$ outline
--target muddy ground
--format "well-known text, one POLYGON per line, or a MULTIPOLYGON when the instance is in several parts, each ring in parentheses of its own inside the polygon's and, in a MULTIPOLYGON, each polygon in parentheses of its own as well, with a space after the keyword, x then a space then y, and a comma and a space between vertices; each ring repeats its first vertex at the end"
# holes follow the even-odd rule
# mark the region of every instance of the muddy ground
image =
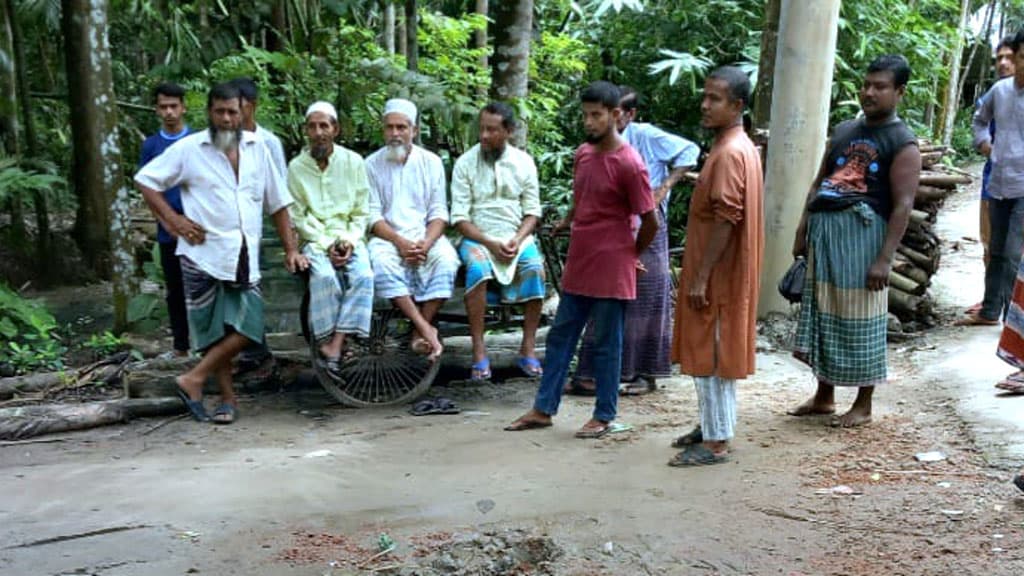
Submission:
MULTIPOLYGON (((386 574, 661 575, 1015 575, 1024 573, 1024 494, 1009 484, 1024 442, 1024 398, 995 398, 992 381, 1008 370, 992 355, 999 330, 943 327, 891 348, 891 383, 876 393, 875 423, 855 431, 828 428, 825 420, 785 417, 784 409, 804 399, 814 387, 810 373, 780 349, 766 348, 759 356, 759 373, 741 386, 738 435, 731 462, 706 468, 677 469, 666 466, 671 438, 693 425, 696 397, 688 378, 669 378, 655 395, 620 400, 620 420, 635 430, 590 441, 573 439, 572 432, 588 418, 591 399, 568 397, 552 430, 513 434, 500 428, 528 407, 536 384, 515 378, 480 387, 452 381, 432 391, 455 399, 464 410, 460 415, 413 417, 402 408, 351 410, 334 405, 324 393, 301 382, 278 392, 244 397, 240 421, 229 428, 156 419, 53 438, 48 442, 0 446, 0 575, 174 575, 185 574, 310 575, 386 574), (917 462, 915 453, 940 451, 946 459, 931 463, 917 462)), ((973 190, 951 199, 939 225, 948 241, 935 293, 948 319, 980 297, 980 248, 972 240, 977 205, 973 190)), ((852 401, 852 393, 839 394, 841 407, 852 401)))

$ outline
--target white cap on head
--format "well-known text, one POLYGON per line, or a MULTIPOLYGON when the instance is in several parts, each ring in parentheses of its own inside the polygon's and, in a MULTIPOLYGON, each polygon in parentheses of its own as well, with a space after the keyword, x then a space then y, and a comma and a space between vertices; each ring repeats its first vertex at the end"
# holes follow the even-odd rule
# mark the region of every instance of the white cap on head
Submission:
POLYGON ((415 104, 407 99, 395 98, 387 101, 384 108, 383 116, 394 113, 401 114, 408 118, 411 125, 415 125, 417 121, 417 108, 415 104))
POLYGON ((336 122, 338 118, 336 110, 334 106, 328 102, 324 101, 317 101, 310 105, 306 110, 305 117, 307 119, 314 113, 318 112, 323 113, 336 122))

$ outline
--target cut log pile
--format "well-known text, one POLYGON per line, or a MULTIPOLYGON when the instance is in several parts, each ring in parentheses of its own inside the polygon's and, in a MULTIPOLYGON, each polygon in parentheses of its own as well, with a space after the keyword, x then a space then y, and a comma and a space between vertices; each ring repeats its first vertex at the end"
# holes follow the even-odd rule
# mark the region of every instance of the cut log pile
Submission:
POLYGON ((959 186, 969 184, 972 179, 967 173, 944 165, 941 160, 950 150, 944 146, 933 145, 926 141, 921 141, 922 171, 914 207, 907 230, 897 250, 890 276, 889 301, 889 339, 899 339, 912 332, 935 325, 937 320, 932 300, 928 292, 932 277, 937 271, 940 263, 941 243, 933 229, 938 213, 947 197, 955 193, 959 186))

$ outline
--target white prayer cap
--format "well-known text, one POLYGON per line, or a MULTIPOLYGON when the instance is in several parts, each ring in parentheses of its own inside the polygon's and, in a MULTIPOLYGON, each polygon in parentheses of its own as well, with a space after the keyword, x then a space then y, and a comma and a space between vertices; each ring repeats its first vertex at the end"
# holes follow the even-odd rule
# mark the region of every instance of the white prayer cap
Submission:
POLYGON ((325 101, 317 101, 310 105, 306 110, 305 117, 307 119, 314 113, 320 112, 325 114, 334 121, 336 122, 338 118, 335 107, 331 104, 325 101))
POLYGON ((394 113, 401 114, 408 118, 411 125, 415 125, 417 120, 417 108, 415 104, 407 99, 395 98, 387 101, 384 109, 383 116, 394 113))

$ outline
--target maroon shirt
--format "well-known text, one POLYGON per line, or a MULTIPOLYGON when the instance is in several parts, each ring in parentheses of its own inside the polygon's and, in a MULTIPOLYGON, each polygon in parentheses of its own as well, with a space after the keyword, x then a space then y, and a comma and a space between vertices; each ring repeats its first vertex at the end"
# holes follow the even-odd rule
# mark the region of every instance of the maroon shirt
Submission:
POLYGON ((574 162, 574 200, 575 210, 566 265, 563 272, 562 287, 564 292, 589 297, 631 300, 636 298, 636 265, 639 255, 636 249, 633 221, 634 216, 654 211, 655 203, 642 157, 626 143, 612 152, 599 152, 592 144, 583 144, 576 151, 574 162))

